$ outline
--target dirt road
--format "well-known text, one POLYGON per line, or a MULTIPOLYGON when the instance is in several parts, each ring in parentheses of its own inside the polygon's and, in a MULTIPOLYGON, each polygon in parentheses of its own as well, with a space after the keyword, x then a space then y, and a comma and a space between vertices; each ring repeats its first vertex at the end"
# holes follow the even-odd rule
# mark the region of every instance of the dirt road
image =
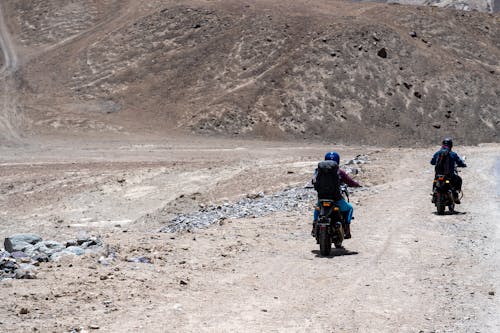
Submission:
POLYGON ((16 232, 34 232, 46 239, 63 240, 81 233, 99 235, 106 245, 116 251, 117 259, 106 265, 98 264, 100 254, 66 258, 39 266, 36 280, 12 280, 0 282, 5 301, 0 305, 0 332, 41 331, 70 332, 99 328, 102 332, 259 332, 497 332, 500 328, 498 289, 500 280, 499 233, 500 208, 494 169, 500 155, 499 146, 457 147, 459 154, 466 155, 469 167, 463 171, 465 197, 457 215, 436 216, 429 198, 433 169, 427 164, 434 149, 384 149, 372 147, 338 147, 344 163, 358 154, 367 154, 368 163, 355 166, 361 171, 356 178, 367 186, 351 195, 355 206, 354 239, 345 241, 346 251, 338 251, 328 258, 321 258, 310 232, 312 200, 307 208, 292 208, 261 217, 225 220, 208 228, 173 235, 156 232, 176 213, 197 210, 211 203, 232 202, 251 193, 273 193, 287 187, 301 187, 308 181, 317 161, 329 147, 310 144, 303 144, 210 140, 186 140, 179 138, 154 141, 92 140, 73 142, 49 140, 19 149, 0 148, 1 238, 16 232), (126 261, 138 255, 152 259, 152 265, 126 261), (20 314, 20 308, 27 308, 28 314, 20 314))

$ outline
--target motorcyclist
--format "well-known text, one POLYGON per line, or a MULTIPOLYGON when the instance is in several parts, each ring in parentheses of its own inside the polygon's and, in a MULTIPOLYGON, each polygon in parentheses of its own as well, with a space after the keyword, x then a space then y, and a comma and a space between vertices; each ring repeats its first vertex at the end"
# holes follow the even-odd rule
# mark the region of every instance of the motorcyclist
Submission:
MULTIPOLYGON (((318 193, 318 207, 319 205, 319 199, 336 199, 335 203, 339 208, 346 218, 345 235, 346 240, 351 237, 350 225, 353 213, 353 206, 342 197, 338 198, 322 198, 318 193)), ((339 168, 338 171, 340 182, 345 184, 350 187, 361 187, 361 185, 353 179, 343 170, 339 168)), ((336 151, 332 151, 325 154, 325 161, 329 160, 334 161, 339 164, 340 160, 340 156, 336 151)), ((313 229, 312 234, 314 238, 315 235, 315 227, 319 217, 319 212, 316 208, 314 211, 313 224, 313 229)), ((313 186, 316 182, 318 173, 318 169, 316 169, 313 176, 312 181, 313 186)))
POLYGON ((448 164, 447 169, 450 171, 445 176, 450 177, 450 182, 454 190, 453 195, 454 201, 456 204, 460 204, 460 200, 457 194, 461 192, 462 183, 462 179, 457 173, 456 167, 466 167, 465 162, 460 158, 456 152, 452 151, 453 143, 453 139, 448 137, 443 139, 441 149, 436 152, 433 156, 430 162, 431 165, 436 165, 439 157, 443 151, 448 151, 449 158, 448 159, 448 164))

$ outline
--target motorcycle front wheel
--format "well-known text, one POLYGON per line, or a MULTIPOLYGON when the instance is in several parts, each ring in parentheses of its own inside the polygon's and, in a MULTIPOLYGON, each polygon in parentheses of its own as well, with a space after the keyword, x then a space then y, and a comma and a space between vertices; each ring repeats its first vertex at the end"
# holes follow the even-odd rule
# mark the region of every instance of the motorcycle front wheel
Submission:
POLYGON ((334 242, 335 248, 343 248, 342 243, 344 239, 344 231, 343 226, 341 226, 337 229, 336 230, 336 234, 337 232, 336 238, 334 242))

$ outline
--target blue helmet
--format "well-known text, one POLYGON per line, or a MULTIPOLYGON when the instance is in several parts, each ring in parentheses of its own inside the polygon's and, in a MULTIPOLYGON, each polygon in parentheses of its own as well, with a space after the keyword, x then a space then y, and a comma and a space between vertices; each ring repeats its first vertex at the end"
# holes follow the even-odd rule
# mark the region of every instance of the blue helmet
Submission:
POLYGON ((338 153, 334 151, 330 151, 332 152, 327 152, 325 155, 325 160, 330 160, 335 161, 338 165, 340 162, 340 157, 338 153))

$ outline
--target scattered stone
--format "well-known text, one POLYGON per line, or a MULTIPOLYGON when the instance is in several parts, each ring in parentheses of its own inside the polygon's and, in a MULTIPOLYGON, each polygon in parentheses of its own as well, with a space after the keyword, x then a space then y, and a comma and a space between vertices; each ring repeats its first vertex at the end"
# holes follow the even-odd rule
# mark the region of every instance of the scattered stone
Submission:
POLYGON ((262 198, 264 197, 264 193, 263 192, 259 192, 257 193, 249 194, 248 193, 246 197, 250 199, 255 199, 262 198))
POLYGON ((67 247, 63 252, 68 253, 75 254, 73 255, 79 256, 84 254, 85 252, 86 251, 82 248, 77 246, 69 246, 71 247, 67 247))
POLYGON ((8 249, 13 251, 6 251, 0 250, 0 280, 7 278, 26 279, 32 279, 36 278, 36 266, 39 266, 41 262, 58 261, 62 256, 71 255, 83 255, 84 253, 94 251, 97 247, 102 245, 101 241, 94 237, 86 237, 79 240, 72 240, 62 243, 53 240, 43 241, 41 237, 31 234, 18 234, 6 238, 4 243, 8 249), (79 241, 87 248, 76 246, 79 241))
POLYGON ((179 283, 181 284, 179 285, 188 285, 188 283, 186 281, 182 280, 181 279, 179 283))
POLYGON ((415 93, 414 91, 414 96, 420 99, 422 98, 421 92, 420 94, 417 90, 415 93))
POLYGON ((48 262, 50 259, 48 255, 44 253, 40 253, 33 256, 32 259, 37 262, 48 262))
POLYGON ((353 159, 349 160, 346 164, 346 165, 350 165, 357 164, 355 165, 362 164, 368 163, 369 157, 366 155, 358 155, 353 159))
POLYGON ((98 239, 95 237, 81 237, 77 239, 77 245, 83 247, 81 248, 86 248, 94 246, 101 246, 102 244, 102 242, 98 239))
POLYGON ((138 256, 140 257, 130 258, 126 260, 129 262, 140 263, 144 263, 151 264, 152 262, 150 258, 143 256, 138 256))
POLYGON ((28 314, 29 312, 29 310, 28 309, 23 307, 23 308, 20 309, 19 314, 28 314))
MULTIPOLYGON (((311 202, 316 200, 317 195, 310 184, 303 188, 298 187, 286 189, 280 192, 253 199, 247 197, 235 202, 201 207, 198 211, 178 215, 169 221, 158 231, 170 233, 184 231, 189 231, 195 228, 204 228, 211 225, 220 223, 220 221, 228 220, 229 221, 241 218, 257 218, 281 211, 300 210, 306 211, 310 209, 311 202)), ((367 163, 368 157, 364 155, 358 155, 355 164, 367 163)))
POLYGON ((100 329, 100 326, 95 324, 91 324, 90 326, 89 324, 89 329, 97 330, 100 329))
POLYGON ((437 129, 440 129, 441 127, 442 126, 438 123, 436 123, 432 124, 433 127, 437 129))
POLYGON ((18 251, 23 251, 27 246, 35 244, 42 241, 42 239, 40 236, 33 234, 17 234, 12 236, 5 238, 4 243, 5 250, 10 253, 18 251))
POLYGON ((488 295, 493 296, 495 295, 495 291, 489 291, 488 295))
POLYGON ((12 258, 17 259, 25 258, 30 257, 27 254, 22 251, 15 251, 17 252, 13 252, 10 254, 12 258))
POLYGON ((36 268, 34 265, 28 264, 21 264, 19 268, 15 270, 14 274, 14 278, 19 279, 36 279, 36 268))
POLYGON ((386 48, 381 48, 377 53, 378 56, 385 59, 388 56, 386 48))
POLYGON ((403 86, 407 89, 409 90, 412 86, 413 88, 413 85, 405 82, 403 82, 403 86))
POLYGON ((65 244, 66 247, 77 246, 78 244, 77 240, 76 239, 72 239, 72 240, 67 241, 65 244))
POLYGON ((416 38, 417 37, 417 33, 414 31, 412 31, 409 33, 411 37, 416 38))
POLYGON ((46 254, 49 256, 57 252, 59 252, 65 249, 64 245, 58 242, 49 240, 50 241, 45 241, 37 243, 32 250, 46 254))

